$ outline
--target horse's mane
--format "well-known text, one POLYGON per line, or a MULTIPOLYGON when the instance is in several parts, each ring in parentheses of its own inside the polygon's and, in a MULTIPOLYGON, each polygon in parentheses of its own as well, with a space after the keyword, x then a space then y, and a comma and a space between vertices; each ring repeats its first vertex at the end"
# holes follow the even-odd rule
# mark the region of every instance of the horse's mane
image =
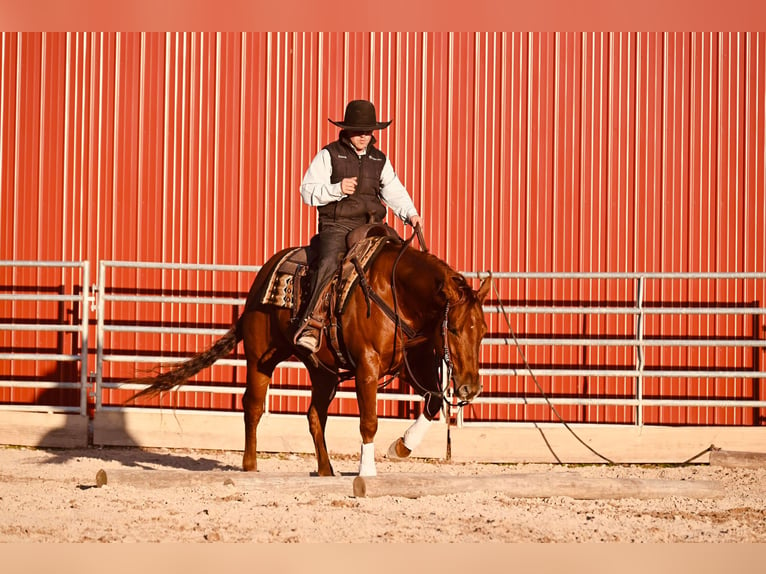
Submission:
POLYGON ((455 270, 447 263, 433 254, 419 251, 413 249, 412 251, 424 266, 429 266, 433 268, 435 273, 442 281, 442 292, 451 305, 455 305, 475 301, 475 296, 474 291, 466 280, 464 276, 455 270))

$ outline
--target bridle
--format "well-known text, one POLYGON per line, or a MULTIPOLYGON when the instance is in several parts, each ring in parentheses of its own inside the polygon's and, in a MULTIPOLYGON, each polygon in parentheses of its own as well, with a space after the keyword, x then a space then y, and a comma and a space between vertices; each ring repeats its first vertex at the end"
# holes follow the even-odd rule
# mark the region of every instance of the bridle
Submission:
MULTIPOLYGON (((445 380, 445 375, 444 370, 446 366, 446 380, 450 382, 454 387, 456 384, 453 374, 454 369, 448 342, 449 322, 448 316, 450 307, 449 301, 446 302, 442 325, 442 334, 443 346, 441 360, 437 360, 437 369, 440 380, 445 380)), ((450 404, 451 407, 457 408, 461 408, 469 403, 469 401, 461 400, 454 404, 450 404)), ((444 395, 444 391, 441 392, 442 400, 449 404, 448 400, 444 395)))

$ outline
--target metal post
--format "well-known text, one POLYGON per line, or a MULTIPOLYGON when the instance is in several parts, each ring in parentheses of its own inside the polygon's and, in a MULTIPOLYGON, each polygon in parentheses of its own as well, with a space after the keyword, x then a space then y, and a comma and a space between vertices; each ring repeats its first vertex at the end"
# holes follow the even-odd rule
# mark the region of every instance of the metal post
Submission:
POLYGON ((637 401, 636 410, 636 423, 639 427, 643 426, 643 375, 645 362, 644 361, 644 347, 642 344, 644 336, 644 318, 643 305, 645 281, 645 277, 641 276, 637 278, 637 297, 636 333, 637 339, 636 352, 637 358, 636 373, 636 397, 637 401))
POLYGON ((82 265, 81 310, 81 350, 80 383, 81 387, 80 412, 81 416, 87 416, 88 390, 88 355, 89 347, 88 343, 89 317, 90 310, 89 305, 90 275, 89 261, 83 261, 82 265))
POLYGON ((98 413, 102 408, 102 398, 104 338, 104 317, 105 299, 104 292, 106 261, 100 261, 97 283, 97 327, 96 331, 97 347, 96 374, 96 404, 95 409, 98 413))

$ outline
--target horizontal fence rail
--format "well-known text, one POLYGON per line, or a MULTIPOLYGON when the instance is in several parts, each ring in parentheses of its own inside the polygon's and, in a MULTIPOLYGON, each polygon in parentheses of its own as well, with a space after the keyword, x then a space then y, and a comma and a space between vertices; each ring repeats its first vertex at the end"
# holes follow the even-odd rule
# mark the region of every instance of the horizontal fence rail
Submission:
POLYGON ((0 376, 0 392, 6 391, 8 395, 0 406, 2 410, 35 411, 87 414, 88 394, 88 345, 90 305, 93 300, 89 293, 90 279, 90 266, 88 262, 24 261, 0 261, 0 272, 4 273, 0 285, 0 307, 4 310, 0 315, 0 330, 4 341, 0 348, 0 360, 6 363, 0 376), (75 364, 79 375, 76 380, 46 380, 47 376, 17 376, 10 366, 16 363, 30 363, 75 364), (56 352, 29 349, 29 344, 18 345, 16 338, 23 334, 30 341, 44 333, 70 334, 78 340, 72 345, 73 351, 68 353, 59 348, 56 352), (35 391, 78 390, 79 398, 77 405, 61 405, 51 398, 38 395, 34 401, 15 402, 14 392, 22 389, 35 391), (36 306, 50 302, 60 307, 55 318, 39 313, 36 306), (51 274, 52 279, 40 280, 39 273, 51 274), (80 276, 65 277, 67 270, 72 270, 80 276), (18 304, 25 305, 24 311, 18 312, 18 304), (59 292, 51 294, 51 288, 59 292), (79 311, 73 310, 75 305, 79 307, 79 311), (23 274, 24 280, 17 279, 23 274))

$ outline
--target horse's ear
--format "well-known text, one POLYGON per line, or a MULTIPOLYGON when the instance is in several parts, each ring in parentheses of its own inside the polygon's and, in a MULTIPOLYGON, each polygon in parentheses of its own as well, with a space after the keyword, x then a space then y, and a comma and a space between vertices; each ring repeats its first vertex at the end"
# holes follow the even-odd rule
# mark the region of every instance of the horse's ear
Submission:
POLYGON ((477 298, 481 304, 483 303, 489 293, 490 288, 492 279, 490 275, 483 280, 476 294, 477 298))
POLYGON ((443 282, 440 289, 450 304, 457 304, 463 296, 461 290, 461 286, 465 286, 465 281, 461 276, 453 275, 443 282))

